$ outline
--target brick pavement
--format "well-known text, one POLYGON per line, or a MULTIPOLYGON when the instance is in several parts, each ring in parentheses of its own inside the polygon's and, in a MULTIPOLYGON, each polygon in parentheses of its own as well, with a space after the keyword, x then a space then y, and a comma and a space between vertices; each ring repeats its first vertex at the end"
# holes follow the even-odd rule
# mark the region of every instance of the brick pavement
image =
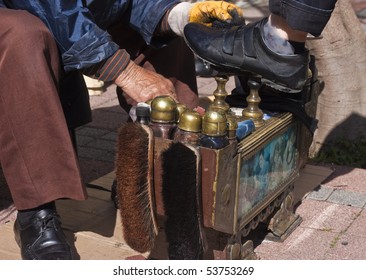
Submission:
POLYGON ((86 183, 98 178, 112 171, 114 167, 115 144, 118 128, 126 121, 128 117, 118 104, 117 98, 114 85, 108 87, 102 95, 96 96, 90 96, 90 102, 92 109, 92 113, 93 121, 75 130, 76 134, 78 155, 80 162, 80 166, 83 178, 86 183))
POLYGON ((365 207, 366 203, 366 170, 355 168, 336 166, 332 166, 333 173, 327 178, 317 187, 305 195, 298 204, 295 212, 301 216, 303 220, 299 227, 295 229, 283 243, 277 243, 260 239, 255 250, 258 255, 262 259, 276 260, 280 259, 291 260, 295 259, 310 260, 351 260, 355 259, 362 260, 366 260, 366 233, 364 230, 364 226, 366 215, 365 207))

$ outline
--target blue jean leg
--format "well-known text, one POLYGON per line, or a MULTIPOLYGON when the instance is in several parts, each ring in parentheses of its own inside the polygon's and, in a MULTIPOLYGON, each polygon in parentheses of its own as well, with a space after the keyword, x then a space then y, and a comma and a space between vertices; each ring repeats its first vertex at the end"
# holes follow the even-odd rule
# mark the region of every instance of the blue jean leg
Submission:
POLYGON ((332 13, 337 0, 269 0, 269 9, 272 13, 280 16, 284 18, 287 22, 291 28, 309 33, 315 36, 319 36, 323 30, 325 26, 329 20, 332 13))

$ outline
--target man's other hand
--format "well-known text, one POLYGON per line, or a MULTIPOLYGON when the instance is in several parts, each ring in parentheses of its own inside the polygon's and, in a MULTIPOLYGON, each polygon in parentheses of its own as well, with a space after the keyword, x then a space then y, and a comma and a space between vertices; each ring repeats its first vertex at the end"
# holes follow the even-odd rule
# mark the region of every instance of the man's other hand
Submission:
POLYGON ((177 97, 175 91, 173 83, 168 79, 157 73, 143 68, 137 65, 132 61, 131 61, 126 68, 115 81, 116 85, 120 87, 123 91, 127 102, 132 105, 135 105, 140 102, 145 102, 152 99, 157 96, 165 95, 169 95, 177 102, 177 97))

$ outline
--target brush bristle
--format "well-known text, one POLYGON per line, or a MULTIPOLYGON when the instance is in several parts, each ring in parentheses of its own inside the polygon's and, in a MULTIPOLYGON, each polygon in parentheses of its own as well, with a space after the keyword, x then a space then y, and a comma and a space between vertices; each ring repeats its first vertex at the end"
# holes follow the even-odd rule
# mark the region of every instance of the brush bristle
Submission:
POLYGON ((127 123, 119 132, 117 144, 116 167, 117 190, 118 206, 122 220, 123 232, 124 238, 127 244, 133 249, 141 253, 149 251, 152 249, 157 232, 157 225, 152 204, 152 195, 151 171, 150 160, 153 155, 152 146, 153 137, 149 128, 133 123, 127 123))
POLYGON ((178 142, 179 143, 172 143, 170 147, 162 153, 163 165, 163 181, 162 190, 165 213, 166 217, 165 230, 168 243, 168 251, 169 259, 200 259, 203 252, 198 215, 197 196, 197 190, 198 184, 197 180, 198 152, 178 142))

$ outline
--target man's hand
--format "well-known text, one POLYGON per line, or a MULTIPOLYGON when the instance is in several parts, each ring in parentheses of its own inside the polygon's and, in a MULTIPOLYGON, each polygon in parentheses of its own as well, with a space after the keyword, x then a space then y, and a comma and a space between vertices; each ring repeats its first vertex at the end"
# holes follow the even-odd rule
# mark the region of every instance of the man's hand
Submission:
POLYGON ((147 70, 137 65, 132 61, 131 61, 126 68, 121 74, 115 81, 116 85, 120 87, 125 94, 126 100, 129 104, 134 105, 140 102, 145 102, 157 96, 166 95, 170 96, 177 101, 177 97, 175 93, 175 89, 171 81, 161 75, 149 70, 147 70))
POLYGON ((211 27, 214 22, 229 23, 233 25, 237 25, 244 24, 243 11, 241 8, 233 4, 223 1, 204 1, 202 2, 194 3, 182 2, 173 7, 168 16, 168 23, 173 32, 179 36, 183 36, 184 26, 190 22, 194 22, 204 24, 211 27))
POLYGON ((232 23, 233 21, 237 21, 243 18, 243 13, 242 9, 235 5, 224 1, 205 1, 201 2, 195 3, 192 7, 189 12, 189 22, 194 22, 204 24, 208 26, 212 26, 212 23, 217 20, 223 22, 232 23))

